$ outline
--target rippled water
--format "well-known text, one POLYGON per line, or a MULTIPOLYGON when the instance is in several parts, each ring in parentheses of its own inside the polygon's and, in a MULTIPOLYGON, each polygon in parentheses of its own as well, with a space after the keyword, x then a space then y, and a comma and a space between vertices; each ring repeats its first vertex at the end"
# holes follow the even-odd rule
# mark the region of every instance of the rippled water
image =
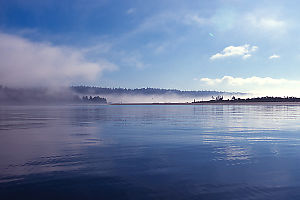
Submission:
POLYGON ((25 197, 29 199, 169 199, 300 199, 300 106, 290 105, 213 105, 181 106, 90 106, 12 106, 0 107, 0 189, 1 199, 20 199, 25 197))

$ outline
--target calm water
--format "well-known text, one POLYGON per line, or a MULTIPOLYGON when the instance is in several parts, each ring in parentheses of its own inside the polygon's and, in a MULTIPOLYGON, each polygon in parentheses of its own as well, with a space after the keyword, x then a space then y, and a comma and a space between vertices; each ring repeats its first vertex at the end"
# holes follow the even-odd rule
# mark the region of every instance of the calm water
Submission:
POLYGON ((0 107, 0 191, 1 199, 19 199, 23 198, 42 199, 184 199, 300 199, 300 106, 224 105, 201 105, 199 106, 15 106, 0 107))

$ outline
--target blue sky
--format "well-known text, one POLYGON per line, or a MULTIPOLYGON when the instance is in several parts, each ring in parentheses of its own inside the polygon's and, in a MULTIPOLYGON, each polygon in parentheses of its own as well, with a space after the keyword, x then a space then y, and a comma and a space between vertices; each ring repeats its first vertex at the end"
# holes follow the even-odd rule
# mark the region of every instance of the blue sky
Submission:
POLYGON ((1 84, 17 86, 48 84, 72 84, 79 85, 83 84, 107 87, 127 87, 131 88, 142 87, 174 88, 189 90, 217 90, 236 91, 280 95, 300 94, 297 89, 300 84, 300 52, 299 41, 300 28, 297 22, 300 17, 298 1, 273 1, 219 0, 212 1, 186 0, 154 0, 150 1, 140 0, 101 0, 93 1, 73 0, 68 1, 30 0, 26 1, 16 0, 0 0, 0 73, 1 84))

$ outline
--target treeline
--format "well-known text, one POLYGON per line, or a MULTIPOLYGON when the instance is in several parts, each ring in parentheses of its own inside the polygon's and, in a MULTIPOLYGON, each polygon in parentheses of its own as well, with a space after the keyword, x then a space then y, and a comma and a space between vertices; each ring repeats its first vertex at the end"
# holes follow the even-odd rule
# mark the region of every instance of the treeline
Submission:
POLYGON ((231 101, 238 102, 300 102, 300 98, 294 97, 270 97, 266 96, 266 97, 247 98, 245 99, 237 98, 233 97, 231 100, 231 101))
POLYGON ((184 91, 175 89, 171 89, 149 88, 138 88, 134 89, 122 88, 106 88, 102 87, 80 86, 72 86, 71 89, 77 93, 79 94, 92 95, 92 94, 96 95, 100 94, 109 95, 159 95, 174 94, 184 96, 201 96, 222 95, 245 95, 245 93, 233 93, 229 92, 213 91, 205 91, 207 90, 199 91, 184 91))
POLYGON ((246 98, 245 99, 241 98, 237 98, 234 96, 230 99, 225 100, 224 101, 223 96, 219 96, 215 97, 212 97, 212 100, 208 101, 195 101, 191 103, 213 102, 211 103, 218 102, 300 102, 300 98, 294 97, 270 97, 268 96, 264 97, 246 98))

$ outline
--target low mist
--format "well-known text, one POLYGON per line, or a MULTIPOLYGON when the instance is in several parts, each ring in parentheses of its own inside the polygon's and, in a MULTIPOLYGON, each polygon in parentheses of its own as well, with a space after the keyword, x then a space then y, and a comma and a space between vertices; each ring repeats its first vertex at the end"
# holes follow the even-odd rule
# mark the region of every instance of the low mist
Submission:
POLYGON ((60 104, 80 102, 80 96, 75 94, 71 89, 67 87, 51 88, 42 87, 38 88, 11 88, 0 86, 0 103, 3 104, 21 104, 19 105, 26 104, 35 104, 33 105, 40 104, 60 104))
MULTIPOLYGON (((197 101, 207 101, 212 99, 212 96, 184 96, 173 94, 165 94, 161 95, 102 95, 100 96, 106 98, 109 103, 183 103, 197 101)), ((227 97, 225 94, 224 99, 230 99, 233 97, 228 95, 227 94, 227 97)))

